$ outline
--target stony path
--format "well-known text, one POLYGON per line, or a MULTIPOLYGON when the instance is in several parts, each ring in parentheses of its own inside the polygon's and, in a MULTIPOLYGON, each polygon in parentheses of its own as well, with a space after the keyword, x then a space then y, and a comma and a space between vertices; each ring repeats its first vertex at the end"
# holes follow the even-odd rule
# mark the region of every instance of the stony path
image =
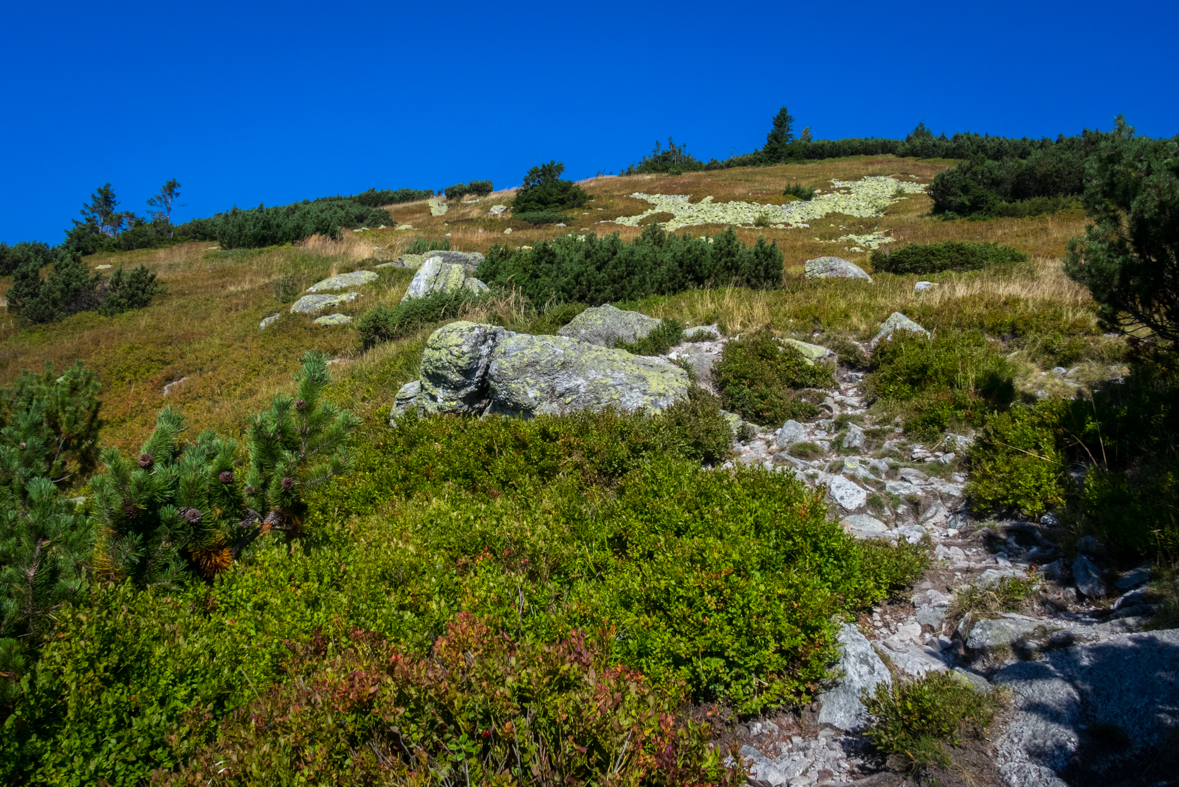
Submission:
MULTIPOLYGON (((839 670, 848 677, 800 717, 783 715, 738 726, 736 741, 750 768, 751 785, 895 784, 858 733, 864 721, 858 693, 878 681, 916 678, 934 671, 953 671, 980 690, 990 690, 992 683, 1010 685, 1012 701, 1007 723, 992 731, 992 747, 977 783, 1065 786, 1054 772, 1077 760, 1083 745, 1072 726, 1100 716, 1071 685, 1068 664, 1086 662, 1084 648, 1170 654, 1171 670, 1179 663, 1167 637, 1139 633, 1153 609, 1143 598, 1149 571, 1137 570, 1121 577, 1104 603, 1088 599, 1103 594, 1099 544, 1088 544, 1091 553, 1068 562, 1040 523, 1011 521, 983 523, 973 521, 965 507, 965 474, 957 469, 970 438, 950 434, 936 445, 911 444, 897 424, 876 424, 867 411, 860 374, 841 372, 841 383, 824 401, 825 417, 807 425, 790 421, 774 432, 760 431, 741 443, 734 462, 791 473, 811 486, 827 486, 830 510, 854 537, 928 542, 934 559, 925 574, 903 598, 888 601, 843 630, 839 670), (1008 577, 1037 581, 1040 589, 1020 612, 948 618, 956 591, 991 588, 1008 577), (1037 748, 1047 735, 1054 743, 1050 753, 1037 748), (1042 702, 1061 706, 1045 713, 1042 702)), ((1140 736, 1144 746, 1169 719, 1179 727, 1179 676, 1172 672, 1150 678, 1165 689, 1134 718, 1155 711, 1153 728, 1140 736)), ((710 366, 719 355, 724 340, 676 347, 670 356, 689 359, 707 386, 710 366)), ((1132 716, 1121 704, 1110 713, 1132 716)))

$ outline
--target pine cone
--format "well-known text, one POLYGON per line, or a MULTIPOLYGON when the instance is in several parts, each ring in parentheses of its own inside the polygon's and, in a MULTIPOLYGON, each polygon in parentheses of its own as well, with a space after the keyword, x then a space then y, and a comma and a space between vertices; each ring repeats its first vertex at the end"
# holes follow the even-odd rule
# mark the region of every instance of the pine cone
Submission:
POLYGON ((182 516, 191 524, 195 524, 200 522, 202 518, 202 514, 198 509, 192 508, 186 508, 181 511, 182 516))
POLYGON ((138 459, 139 466, 144 469, 151 469, 154 465, 154 457, 148 453, 141 453, 138 459))
POLYGON ((295 480, 291 477, 284 477, 281 482, 282 488, 286 491, 291 491, 295 484, 295 480))
POLYGON ((234 483, 235 477, 234 473, 228 470, 220 473, 219 476, 219 481, 223 484, 230 484, 234 483))
POLYGON ((250 496, 254 495, 257 491, 255 487, 251 486, 247 486, 245 489, 245 493, 250 496))
POLYGON ((130 501, 124 501, 122 508, 124 516, 129 519, 133 519, 137 518, 138 510, 130 501))
POLYGON ((295 402, 295 408, 300 411, 304 410, 306 407, 306 400, 300 399, 295 402))

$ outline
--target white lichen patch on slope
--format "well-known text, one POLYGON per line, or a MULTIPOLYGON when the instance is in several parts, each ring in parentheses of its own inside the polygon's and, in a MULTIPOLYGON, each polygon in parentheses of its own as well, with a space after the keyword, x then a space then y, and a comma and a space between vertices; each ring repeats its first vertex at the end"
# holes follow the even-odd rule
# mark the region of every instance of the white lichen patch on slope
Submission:
POLYGON ((747 202, 714 203, 709 197, 697 203, 689 203, 690 195, 669 195, 636 193, 630 196, 653 203, 652 208, 637 216, 618 218, 610 222, 626 226, 637 226, 645 219, 659 213, 672 214, 673 218, 663 224, 669 230, 708 224, 752 225, 761 215, 773 226, 780 228, 807 227, 809 222, 834 213, 863 218, 880 217, 889 205, 899 200, 904 194, 924 193, 925 185, 898 180, 889 176, 870 176, 858 181, 831 181, 834 191, 818 194, 811 200, 794 202, 784 205, 770 205, 747 202))
POLYGON ((893 239, 886 232, 877 231, 863 235, 848 234, 837 239, 824 241, 818 238, 814 239, 819 242, 836 243, 852 243, 851 247, 845 246, 845 250, 860 252, 864 251, 864 247, 870 250, 878 249, 883 244, 891 243, 893 239))

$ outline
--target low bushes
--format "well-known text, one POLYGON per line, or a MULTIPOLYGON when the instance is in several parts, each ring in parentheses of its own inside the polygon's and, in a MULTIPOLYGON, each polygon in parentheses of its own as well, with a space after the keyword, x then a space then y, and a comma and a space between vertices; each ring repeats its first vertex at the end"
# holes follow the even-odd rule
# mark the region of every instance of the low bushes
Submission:
POLYGON ((512 218, 521 221, 537 226, 552 224, 568 223, 572 220, 564 214, 554 211, 542 210, 519 213, 513 212, 512 218))
POLYGON ((951 763, 944 744, 958 744, 965 738, 981 739, 1000 706, 1000 696, 994 692, 979 693, 964 679, 952 673, 936 672, 915 680, 878 685, 873 695, 865 694, 864 702, 869 712, 875 719, 866 734, 875 745, 888 754, 900 756, 914 770, 934 765, 945 767, 951 763))
POLYGON ((783 196, 793 196, 805 201, 813 199, 816 192, 814 188, 800 185, 795 183, 786 187, 783 192, 783 196))
POLYGON ((1071 404, 1061 400, 1045 400, 1032 407, 1021 407, 992 418, 982 430, 968 453, 972 474, 967 490, 972 506, 979 511, 1011 510, 1021 512, 1030 517, 1037 517, 1063 501, 1065 492, 1066 466, 1061 428, 1071 404))
POLYGON ((579 186, 569 181, 560 179, 560 175, 564 172, 564 165, 560 162, 553 161, 532 168, 526 175, 523 184, 511 206, 514 217, 519 218, 521 214, 538 213, 545 212, 550 213, 582 207, 590 200, 589 194, 579 186))
POLYGON ((594 305, 632 300, 654 294, 669 294, 712 284, 770 288, 781 284, 783 258, 775 243, 767 244, 761 238, 752 249, 741 243, 731 228, 712 239, 670 234, 652 224, 632 243, 623 242, 618 234, 600 238, 592 234, 581 240, 570 235, 543 242, 529 250, 516 250, 493 245, 479 269, 480 278, 490 285, 515 286, 534 304, 578 302, 594 305))
POLYGON ((645 337, 637 338, 635 342, 629 343, 621 339, 616 342, 616 348, 625 350, 634 354, 652 356, 665 354, 673 347, 679 344, 684 339, 684 324, 672 318, 666 318, 645 337))
POLYGON ((926 437, 933 437, 955 424, 982 425, 992 413, 1006 410, 1015 399, 1014 369, 995 344, 978 331, 941 331, 931 339, 899 332, 877 346, 871 357, 872 372, 865 382, 870 395, 901 406, 910 413, 904 424, 907 431, 926 437))
POLYGON ((97 311, 105 317, 148 306, 156 295, 166 291, 156 280, 157 274, 142 264, 127 273, 121 264, 108 282, 98 273, 92 276, 79 255, 64 250, 54 255, 54 265, 43 278, 41 271, 42 260, 34 254, 14 274, 13 283, 6 296, 9 312, 20 317, 23 322, 38 324, 57 322, 82 311, 97 311))
POLYGON ((336 196, 319 198, 314 202, 348 201, 372 208, 393 204, 424 200, 434 196, 434 192, 428 189, 420 190, 405 188, 394 190, 378 190, 373 187, 368 190, 351 196, 336 196))
POLYGON ((450 250, 450 243, 449 238, 444 238, 440 240, 436 240, 422 237, 417 237, 405 253, 410 254, 424 254, 433 251, 446 251, 450 250))
POLYGON ((326 199, 314 202, 293 203, 288 205, 240 210, 236 208, 201 221, 201 234, 216 240, 224 249, 253 248, 293 243, 318 234, 338 239, 341 229, 393 224, 388 211, 347 199, 326 199))
POLYGON ((40 269, 52 263, 54 255, 47 244, 36 242, 21 242, 9 247, 6 243, 0 242, 0 276, 6 276, 14 274, 18 269, 25 268, 40 269))
POLYGON ((800 398, 793 391, 800 388, 831 387, 835 385, 832 369, 826 365, 810 363, 797 349, 779 342, 767 331, 751 332, 726 344, 720 358, 713 370, 713 378, 720 391, 724 407, 737 413, 747 420, 764 425, 781 424, 786 420, 812 417, 819 411, 815 405, 800 398))
POLYGON ((446 187, 444 190, 445 198, 453 200, 460 199, 466 195, 471 194, 482 197, 488 195, 494 191, 492 181, 488 180, 476 180, 469 183, 461 183, 446 187))
POLYGON ((455 293, 436 293, 425 297, 409 299, 393 307, 379 306, 366 313, 357 324, 362 348, 366 350, 383 343, 407 336, 424 328, 455 317, 461 310, 486 299, 486 295, 472 293, 463 289, 455 293))
POLYGON ((1086 137, 1072 137, 1033 152, 1025 159, 1009 158, 989 159, 980 153, 961 163, 955 168, 938 174, 930 185, 929 194, 933 201, 933 212, 949 218, 961 217, 982 218, 1035 215, 1075 204, 1075 199, 1084 189, 1084 166, 1091 144, 1086 137))
POLYGON ((990 243, 966 243, 953 241, 928 244, 912 244, 893 250, 874 250, 871 255, 871 263, 875 271, 899 274, 915 274, 922 275, 953 271, 957 272, 981 269, 996 264, 1026 262, 1030 260, 1030 256, 1014 248, 990 243))

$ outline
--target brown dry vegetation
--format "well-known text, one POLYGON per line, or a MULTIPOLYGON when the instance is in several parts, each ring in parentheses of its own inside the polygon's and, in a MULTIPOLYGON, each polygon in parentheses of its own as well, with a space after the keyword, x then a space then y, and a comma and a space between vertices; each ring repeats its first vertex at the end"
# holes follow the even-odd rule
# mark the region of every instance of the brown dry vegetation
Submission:
MULTIPOLYGON (((828 189, 830 179, 851 180, 868 175, 914 176, 924 184, 954 162, 867 157, 811 163, 669 176, 598 177, 583 183, 594 199, 583 209, 570 211, 570 227, 535 227, 507 216, 488 216, 490 205, 511 203, 512 192, 497 192, 477 202, 452 204, 446 216, 432 217, 425 201, 389 206, 394 225, 411 224, 413 228, 345 232, 342 240, 314 237, 297 246, 228 252, 206 243, 88 258, 91 266, 145 263, 170 290, 148 308, 109 319, 87 312, 55 325, 22 328, 6 314, 0 320, 0 384, 9 382, 23 368, 38 369, 51 360, 59 369, 79 358, 95 369, 103 385, 104 442, 129 449, 138 445, 151 428, 156 411, 167 403, 182 409, 195 432, 207 427, 236 433, 249 413, 260 411, 274 392, 286 389, 304 350, 315 348, 338 358, 336 395, 361 414, 389 404, 399 385, 415 376, 423 334, 360 355, 354 327, 318 327, 279 301, 276 282, 288 276, 302 289, 325 276, 357 269, 366 258, 394 259, 418 237, 449 238, 453 249, 485 252, 493 245, 528 246, 565 232, 636 235, 642 230, 599 222, 645 212, 651 204, 629 196, 635 192, 691 194, 693 199, 772 201, 789 182, 828 189), (258 322, 277 311, 285 317, 262 333, 258 322), (165 397, 165 384, 187 377, 165 397)), ((1086 293, 1064 277, 1058 264, 1069 238, 1083 233, 1085 220, 1079 211, 1032 220, 940 221, 929 218, 930 199, 913 194, 896 203, 880 220, 831 215, 805 229, 737 228, 740 239, 752 244, 760 234, 777 242, 786 259, 786 287, 771 292, 719 289, 651 299, 634 304, 648 313, 702 323, 720 321, 731 333, 760 325, 799 335, 834 331, 863 340, 893 311, 903 311, 929 326, 990 324, 1005 315, 1049 316, 1056 323, 1094 333, 1093 309, 1086 293), (1035 262, 996 272, 930 277, 940 285, 926 293, 914 293, 915 276, 878 275, 874 284, 842 280, 804 281, 798 277, 805 259, 836 253, 868 268, 867 254, 845 251, 842 245, 814 240, 878 230, 890 232, 898 244, 945 240, 994 241, 1030 252, 1035 262)), ((378 284, 339 311, 356 316, 380 303, 396 304, 408 283, 408 272, 385 268, 378 284)), ((518 295, 508 295, 465 316, 526 328, 527 306, 518 295)), ((694 235, 720 233, 724 226, 691 227, 694 235)), ((1026 374, 1038 375, 1037 361, 1030 359, 1026 374)))

